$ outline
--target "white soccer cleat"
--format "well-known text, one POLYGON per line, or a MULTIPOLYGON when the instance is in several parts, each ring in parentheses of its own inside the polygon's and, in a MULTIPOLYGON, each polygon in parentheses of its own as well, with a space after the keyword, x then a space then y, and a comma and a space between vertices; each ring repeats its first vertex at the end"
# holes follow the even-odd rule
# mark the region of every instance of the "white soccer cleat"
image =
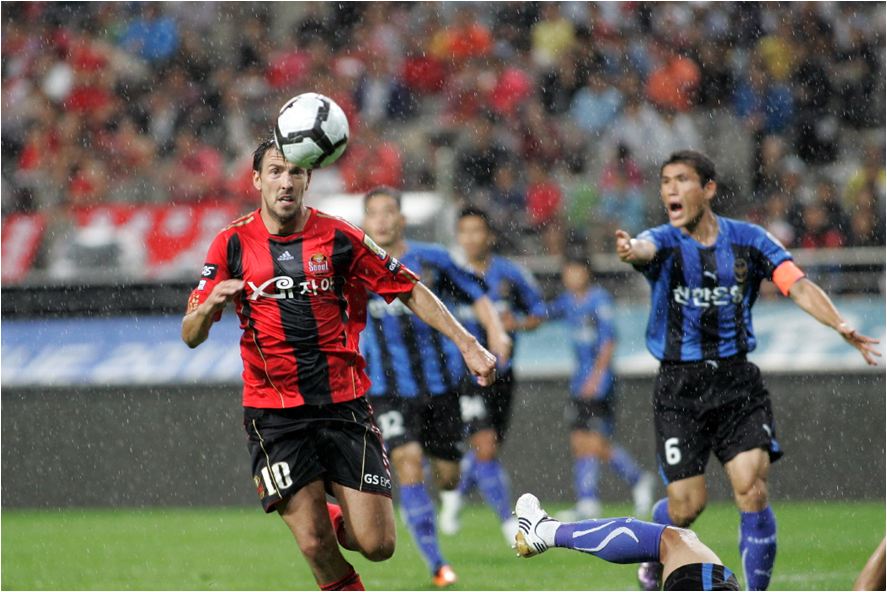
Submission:
POLYGON ((462 506, 462 498, 460 493, 456 489, 451 491, 440 491, 441 506, 438 518, 438 524, 440 533, 447 536, 452 536, 458 533, 461 527, 461 522, 459 516, 462 506))
POLYGON ((518 500, 515 506, 515 513, 517 517, 519 529, 515 537, 515 548, 521 557, 529 558, 546 551, 549 547, 538 531, 539 526, 547 522, 556 522, 541 509, 539 500, 533 494, 525 493, 518 500))
POLYGON ((634 515, 639 518, 644 519, 649 519, 654 500, 655 481, 653 475, 645 471, 641 477, 632 489, 632 495, 634 503, 634 515))

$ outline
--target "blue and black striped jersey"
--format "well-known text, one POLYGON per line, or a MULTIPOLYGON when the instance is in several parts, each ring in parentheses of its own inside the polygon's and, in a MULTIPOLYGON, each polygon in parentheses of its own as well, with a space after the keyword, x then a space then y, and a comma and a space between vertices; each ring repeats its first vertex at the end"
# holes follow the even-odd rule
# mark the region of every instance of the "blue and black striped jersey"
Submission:
POLYGON ((658 248, 655 257, 648 265, 638 268, 650 282, 652 307, 646 334, 647 348, 657 359, 665 361, 691 361, 722 358, 754 350, 756 342, 752 325, 751 309, 757 298, 761 280, 773 278, 774 270, 785 261, 791 260, 791 255, 778 240, 759 226, 718 216, 719 233, 715 245, 706 248, 680 229, 667 224, 643 231, 637 238, 651 242, 658 248))
MULTIPOLYGON (((615 330, 612 299, 608 292, 600 286, 592 286, 579 298, 568 292, 563 293, 549 304, 549 314, 551 318, 565 318, 576 360, 576 366, 570 381, 570 395, 575 398, 580 397, 583 385, 591 374, 597 361, 602 346, 609 341, 615 340, 615 330)), ((610 393, 613 379, 612 367, 606 369, 601 379, 599 393, 604 396, 610 393)))
MULTIPOLYGON (((456 388, 467 370, 460 352, 453 342, 418 318, 397 298, 390 304, 370 292, 367 305, 367 325, 361 337, 361 350, 367 362, 367 372, 372 382, 368 395, 392 395, 409 398, 426 395, 439 395, 456 388)), ((407 250, 399 260, 402 264, 420 275, 422 283, 438 296, 451 311, 461 304, 469 305, 485 295, 484 281, 454 262, 445 248, 439 245, 407 240, 407 250)))
MULTIPOLYGON (((510 313, 518 318, 531 315, 545 318, 547 311, 538 284, 530 272, 518 264, 498 255, 492 255, 488 269, 483 275, 483 279, 487 286, 487 294, 493 302, 499 314, 510 313)), ((464 304, 457 307, 454 312, 460 321, 485 347, 487 346, 486 333, 476 316, 473 307, 464 304)), ((512 366, 510 358, 505 368, 512 366)), ((511 334, 513 341, 516 335, 511 334)))

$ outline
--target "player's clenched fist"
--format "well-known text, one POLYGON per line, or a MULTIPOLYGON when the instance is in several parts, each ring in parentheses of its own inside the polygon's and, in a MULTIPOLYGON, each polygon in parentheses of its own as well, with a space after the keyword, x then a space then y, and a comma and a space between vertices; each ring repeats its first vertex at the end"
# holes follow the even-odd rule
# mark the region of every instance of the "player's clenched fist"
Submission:
POLYGON ((218 283, 213 289, 206 302, 211 308, 212 313, 225 308, 245 287, 245 281, 236 279, 230 279, 218 283))

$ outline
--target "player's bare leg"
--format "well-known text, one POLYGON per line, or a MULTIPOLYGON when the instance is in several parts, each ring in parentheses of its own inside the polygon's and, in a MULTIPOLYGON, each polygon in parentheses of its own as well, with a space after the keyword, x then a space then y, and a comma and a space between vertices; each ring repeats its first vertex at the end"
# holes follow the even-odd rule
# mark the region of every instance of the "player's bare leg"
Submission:
POLYGON ((383 561, 389 559, 394 553, 396 542, 396 527, 392 499, 385 496, 358 491, 335 483, 331 483, 332 492, 342 509, 345 526, 346 548, 360 552, 363 556, 372 561, 383 561))
POLYGON ((687 564, 700 563, 723 564, 719 557, 710 549, 700 541, 695 533, 687 529, 670 527, 663 531, 660 540, 660 561, 663 565, 662 580, 667 580, 669 575, 677 568, 687 564))
POLYGON ((699 475, 692 477, 672 482, 666 486, 668 498, 668 513, 673 525, 686 528, 692 524, 705 508, 707 501, 707 489, 704 475, 699 475))
POLYGON ((770 463, 768 452, 763 449, 759 448, 740 453, 724 465, 734 491, 734 497, 739 510, 745 512, 759 512, 768 506, 768 490, 766 481, 768 476, 770 463))
POLYGON ((326 495, 323 480, 318 478, 278 504, 278 512, 294 535, 300 550, 306 559, 318 584, 322 586, 338 581, 345 577, 353 568, 342 555, 331 524, 326 504, 326 495))
POLYGON ((454 461, 449 461, 431 457, 430 461, 432 469, 432 475, 435 481, 435 485, 440 489, 445 490, 450 490, 455 489, 458 485, 460 474, 460 470, 459 463, 454 461))
POLYGON ((769 584, 776 555, 777 545, 776 519, 769 504, 767 482, 770 463, 768 450, 758 448, 740 453, 724 465, 734 491, 734 497, 741 516, 740 529, 740 552, 748 590, 765 590, 769 584))

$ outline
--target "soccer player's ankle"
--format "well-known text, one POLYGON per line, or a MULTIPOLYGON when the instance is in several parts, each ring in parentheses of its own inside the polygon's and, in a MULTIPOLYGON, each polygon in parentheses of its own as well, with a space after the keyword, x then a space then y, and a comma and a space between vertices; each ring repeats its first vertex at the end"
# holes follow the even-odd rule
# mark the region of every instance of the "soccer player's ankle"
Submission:
POLYGON ((548 547, 558 546, 556 543, 556 537, 558 529, 562 526, 562 523, 553 519, 549 519, 541 522, 536 525, 535 532, 548 547))

